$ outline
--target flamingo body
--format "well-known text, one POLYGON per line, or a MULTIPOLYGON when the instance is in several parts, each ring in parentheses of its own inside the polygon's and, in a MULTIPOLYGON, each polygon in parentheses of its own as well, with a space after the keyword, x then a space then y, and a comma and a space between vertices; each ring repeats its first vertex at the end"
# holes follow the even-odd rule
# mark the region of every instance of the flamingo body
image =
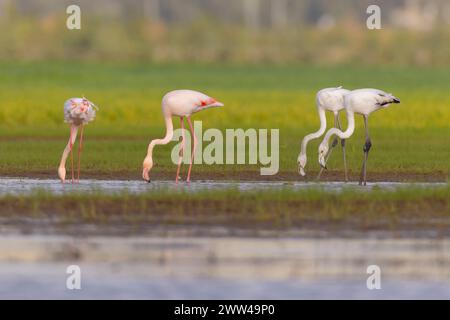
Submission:
POLYGON ((361 89, 354 90, 349 94, 345 97, 344 102, 346 110, 350 110, 354 113, 359 114, 364 116, 368 116, 372 113, 376 111, 388 107, 392 103, 398 103, 401 101, 391 94, 378 89, 367 88, 361 89))
POLYGON ((84 98, 72 98, 67 100, 64 104, 64 121, 69 124, 78 126, 86 124, 94 120, 96 115, 96 107, 93 103, 88 100, 84 98))
POLYGON ((344 108, 344 97, 351 91, 340 87, 332 88, 328 88, 322 89, 317 93, 316 97, 316 101, 318 108, 325 109, 323 110, 334 112, 338 112, 344 108))
POLYGON ((186 117, 190 116, 194 113, 210 108, 223 106, 223 104, 219 102, 205 94, 197 91, 191 90, 175 90, 168 93, 163 97, 162 102, 162 107, 164 114, 168 113, 172 116, 186 117))

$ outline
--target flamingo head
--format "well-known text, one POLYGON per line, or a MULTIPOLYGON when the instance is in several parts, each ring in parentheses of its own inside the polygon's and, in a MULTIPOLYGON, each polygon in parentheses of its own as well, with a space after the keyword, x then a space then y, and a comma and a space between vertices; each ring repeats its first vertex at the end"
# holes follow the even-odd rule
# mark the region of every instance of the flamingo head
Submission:
POLYGON ((306 174, 304 169, 306 165, 307 159, 306 155, 304 154, 300 154, 298 157, 297 161, 298 165, 298 172, 301 176, 305 176, 306 174))
POLYGON ((143 171, 142 176, 145 181, 150 182, 151 182, 150 177, 150 170, 151 170, 153 166, 153 162, 151 157, 149 156, 148 156, 144 159, 143 166, 143 171))
POLYGON ((58 170, 58 175, 62 183, 66 182, 65 181, 66 173, 66 169, 63 167, 59 167, 58 170))
POLYGON ((328 148, 329 150, 327 143, 325 142, 326 143, 321 143, 319 147, 319 153, 318 157, 319 159, 319 163, 323 168, 327 169, 326 166, 326 156, 328 152, 328 148))

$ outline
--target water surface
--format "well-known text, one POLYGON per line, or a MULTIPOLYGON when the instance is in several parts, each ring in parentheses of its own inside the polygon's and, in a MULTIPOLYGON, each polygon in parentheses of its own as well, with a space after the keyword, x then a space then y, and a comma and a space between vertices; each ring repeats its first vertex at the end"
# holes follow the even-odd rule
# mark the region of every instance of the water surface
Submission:
POLYGON ((450 239, 349 239, 335 238, 325 239, 291 238, 180 237, 176 238, 154 237, 98 237, 82 238, 62 236, 12 236, 0 236, 0 298, 53 298, 76 299, 88 298, 187 299, 260 299, 343 298, 386 299, 409 298, 415 299, 440 298, 450 299, 450 239), (66 290, 66 267, 73 264, 80 266, 82 273, 82 290, 66 290), (381 270, 381 290, 369 290, 366 285, 368 265, 377 264, 381 270))
POLYGON ((341 191, 346 189, 365 190, 371 190, 374 188, 390 190, 403 187, 414 186, 430 188, 448 185, 445 183, 412 183, 390 182, 380 182, 370 183, 365 187, 361 187, 355 182, 346 183, 342 182, 324 182, 320 183, 310 182, 286 182, 278 181, 274 182, 248 181, 243 182, 223 181, 196 181, 189 183, 182 182, 177 185, 172 181, 155 181, 148 183, 137 180, 82 180, 78 183, 74 184, 69 183, 61 184, 60 180, 42 179, 0 178, 0 194, 28 194, 36 190, 43 190, 58 194, 62 194, 75 191, 87 193, 97 191, 112 193, 120 193, 125 191, 132 193, 143 193, 166 189, 185 191, 220 190, 220 189, 235 188, 241 190, 275 190, 285 188, 297 190, 301 189, 316 188, 333 191, 341 191))

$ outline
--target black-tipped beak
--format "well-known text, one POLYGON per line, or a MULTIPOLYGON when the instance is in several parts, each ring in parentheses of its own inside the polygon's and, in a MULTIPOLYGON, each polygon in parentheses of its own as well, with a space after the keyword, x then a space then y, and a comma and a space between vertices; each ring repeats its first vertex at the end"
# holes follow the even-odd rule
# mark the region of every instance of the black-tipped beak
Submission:
POLYGON ((393 103, 400 103, 400 99, 396 98, 394 98, 393 101, 393 103))

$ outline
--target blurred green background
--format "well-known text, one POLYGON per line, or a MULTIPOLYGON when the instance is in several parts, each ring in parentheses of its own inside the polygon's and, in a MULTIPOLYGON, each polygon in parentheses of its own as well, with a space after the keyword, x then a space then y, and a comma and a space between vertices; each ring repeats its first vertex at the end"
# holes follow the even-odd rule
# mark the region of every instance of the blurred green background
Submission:
POLYGON ((423 65, 450 65, 450 2, 445 0, 230 0, 85 0, 71 1, 49 0, 0 0, 0 59, 39 60, 46 59, 96 61, 170 62, 297 63, 309 63, 330 65, 339 63, 423 65), (65 28, 66 9, 69 4, 80 5, 82 16, 81 31, 70 31, 65 28), (380 5, 382 30, 367 30, 366 25, 368 5, 380 5))

